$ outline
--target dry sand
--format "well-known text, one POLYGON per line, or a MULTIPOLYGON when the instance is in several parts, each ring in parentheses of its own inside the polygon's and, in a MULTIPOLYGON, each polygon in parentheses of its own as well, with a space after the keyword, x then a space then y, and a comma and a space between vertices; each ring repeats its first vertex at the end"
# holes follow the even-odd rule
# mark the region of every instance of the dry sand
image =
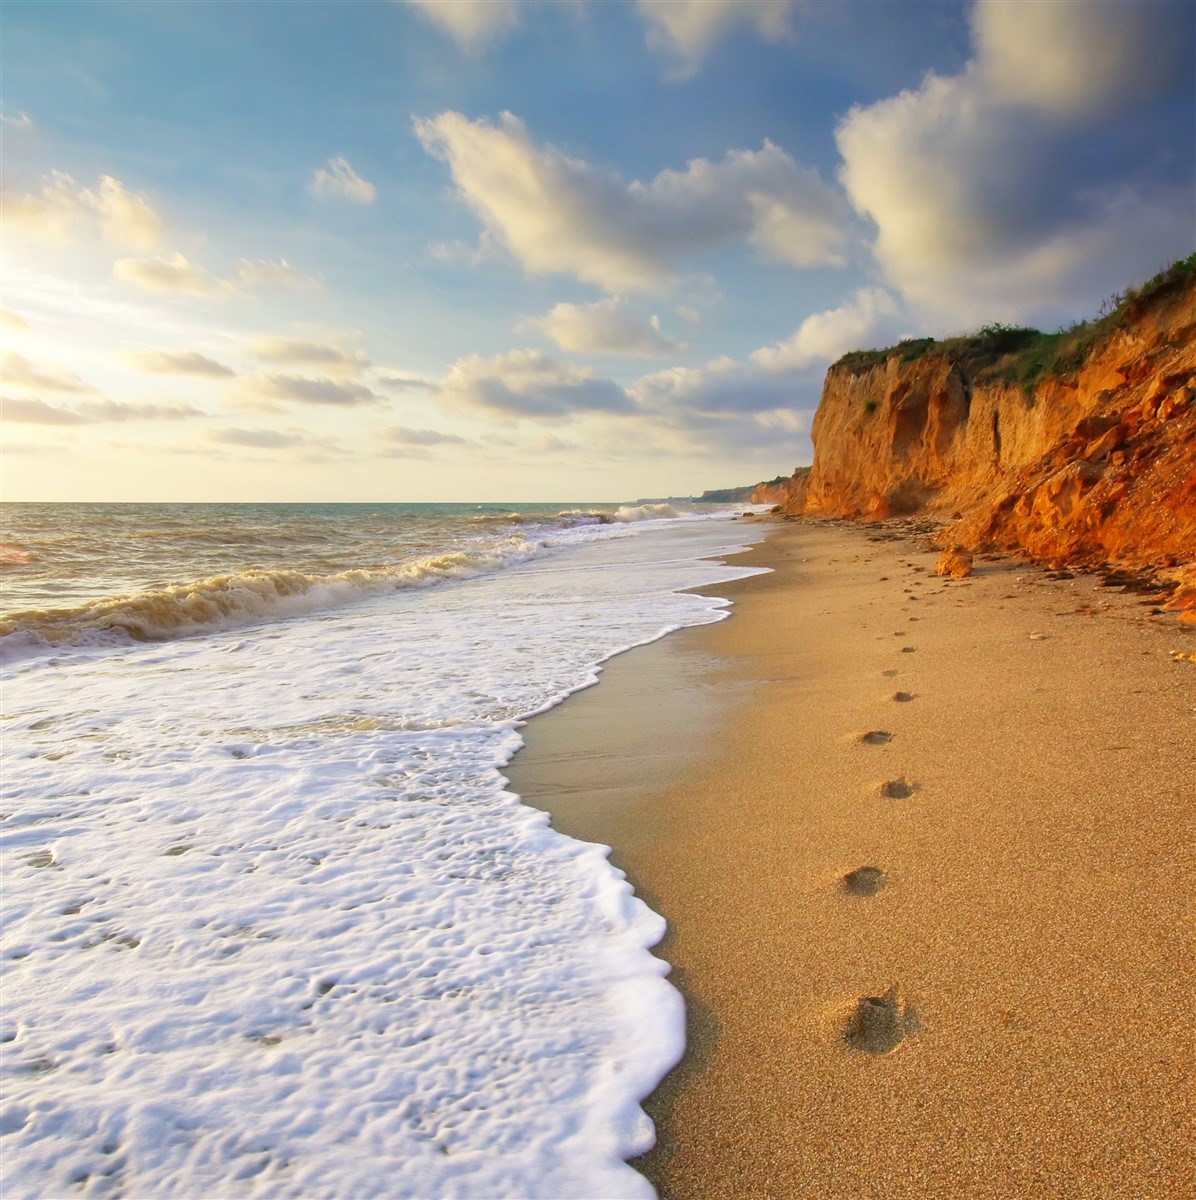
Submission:
POLYGON ((731 620, 680 633, 611 661, 600 684, 529 724, 511 785, 572 835, 614 846, 613 859, 671 926, 661 952, 687 1000, 690 1046, 685 1060, 646 1104, 659 1127, 659 1147, 635 1164, 674 1200, 782 1197, 1178 1197, 1196 1195, 1191 1116, 1196 1018, 1191 940, 1196 874, 1196 665, 1171 660, 1168 650, 1196 648, 1196 633, 1087 577, 1052 581, 1040 567, 983 560, 970 580, 940 581, 923 538, 890 539, 883 528, 785 523, 740 561, 774 567, 776 572, 713 589, 736 600, 731 620), (854 1049, 846 1036, 861 998, 882 996, 899 983, 910 1008, 909 1035, 890 1054, 854 1049), (886 884, 872 896, 850 894, 842 877, 863 866, 880 868, 886 884))

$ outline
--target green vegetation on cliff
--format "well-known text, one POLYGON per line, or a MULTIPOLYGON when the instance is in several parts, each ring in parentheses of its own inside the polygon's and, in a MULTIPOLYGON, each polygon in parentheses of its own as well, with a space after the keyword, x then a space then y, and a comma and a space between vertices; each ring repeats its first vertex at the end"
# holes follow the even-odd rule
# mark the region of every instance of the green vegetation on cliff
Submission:
POLYGON ((950 357, 970 378, 1020 384, 1029 397, 1041 378, 1065 376, 1078 370, 1095 343, 1117 328, 1125 328, 1153 304, 1182 287, 1196 272, 1196 252, 1175 262, 1138 288, 1131 288, 1106 300, 1099 316, 1049 334, 1033 328, 991 323, 972 334, 939 341, 931 337, 904 340, 884 349, 851 351, 843 356, 831 367, 858 376, 896 356, 903 365, 932 352, 950 357))
POLYGON ((790 477, 782 475, 772 480, 740 487, 704 491, 697 499, 700 503, 731 503, 748 502, 752 494, 758 487, 769 486, 775 486, 785 482, 790 477))

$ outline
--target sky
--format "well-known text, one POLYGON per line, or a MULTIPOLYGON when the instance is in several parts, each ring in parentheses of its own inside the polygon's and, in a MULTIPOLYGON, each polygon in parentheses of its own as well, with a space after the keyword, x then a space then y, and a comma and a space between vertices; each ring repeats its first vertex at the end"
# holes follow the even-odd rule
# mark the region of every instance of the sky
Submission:
POLYGON ((1094 313, 1104 298, 1196 249, 1196 7, 1186 0, 887 0, 336 0, 330 3, 4 0, 1 10, 3 496, 10 501, 443 501, 624 500, 696 493, 786 474, 813 456, 808 432, 827 365, 845 351, 1007 321, 1053 330, 1094 313))

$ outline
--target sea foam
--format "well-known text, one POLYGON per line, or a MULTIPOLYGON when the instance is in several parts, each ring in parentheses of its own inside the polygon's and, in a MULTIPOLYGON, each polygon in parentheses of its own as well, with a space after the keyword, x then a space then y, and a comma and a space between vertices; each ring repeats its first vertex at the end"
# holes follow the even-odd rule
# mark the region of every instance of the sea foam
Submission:
POLYGON ((651 1196, 650 1184, 624 1163, 654 1140, 639 1102, 682 1052, 681 1001, 650 948, 664 930, 598 848, 563 838, 505 788, 501 769, 520 744, 518 722, 597 678, 597 664, 622 648, 725 615, 723 602, 677 591, 744 572, 701 560, 753 535, 720 522, 648 524, 646 533, 599 539, 432 590, 390 590, 304 617, 155 644, 61 651, 12 666, 6 683, 5 1002, 0 1039, 6 1197, 57 1195, 494 1197, 651 1196))

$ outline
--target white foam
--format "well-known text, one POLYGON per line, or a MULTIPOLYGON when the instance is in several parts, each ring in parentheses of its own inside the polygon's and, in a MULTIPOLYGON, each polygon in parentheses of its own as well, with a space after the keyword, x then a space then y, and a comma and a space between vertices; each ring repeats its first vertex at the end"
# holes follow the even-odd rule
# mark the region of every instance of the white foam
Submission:
POLYGON ((647 952, 664 930, 598 848, 566 839, 504 789, 500 770, 519 746, 518 721, 594 680, 602 658, 678 626, 720 619, 723 603, 676 590, 744 573, 697 558, 754 536, 742 527, 698 520, 599 540, 462 584, 375 596, 354 607, 185 641, 75 653, 14 666, 6 688, 4 871, 5 999, 0 1055, 5 1195, 641 1197, 653 1190, 624 1160, 650 1147, 654 1134, 638 1103, 682 1052, 683 1012, 664 963, 647 952))

